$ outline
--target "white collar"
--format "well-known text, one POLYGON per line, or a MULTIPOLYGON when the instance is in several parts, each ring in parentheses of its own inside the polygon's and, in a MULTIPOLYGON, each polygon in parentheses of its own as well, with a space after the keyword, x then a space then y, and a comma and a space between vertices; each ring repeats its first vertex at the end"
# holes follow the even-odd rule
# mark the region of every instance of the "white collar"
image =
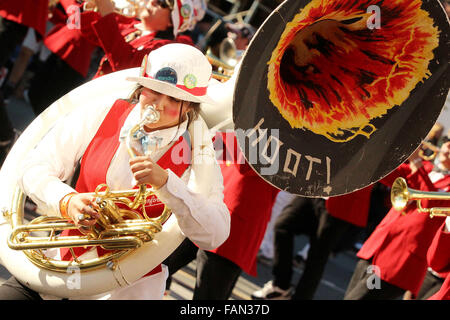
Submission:
POLYGON ((142 36, 143 36, 150 34, 155 32, 153 31, 151 31, 147 29, 145 29, 144 24, 141 22, 134 25, 134 27, 138 30, 142 32, 142 36))

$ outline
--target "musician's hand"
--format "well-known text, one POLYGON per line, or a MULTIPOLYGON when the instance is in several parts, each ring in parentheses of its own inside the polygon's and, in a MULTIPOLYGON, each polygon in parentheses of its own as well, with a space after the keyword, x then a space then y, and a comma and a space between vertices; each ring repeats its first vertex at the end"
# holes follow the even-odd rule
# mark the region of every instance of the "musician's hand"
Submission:
POLYGON ((79 228, 82 233, 87 233, 92 226, 95 225, 100 214, 97 212, 98 206, 95 202, 95 197, 81 193, 72 196, 68 205, 67 214, 74 222, 79 228))
POLYGON ((136 156, 130 160, 130 166, 134 177, 138 184, 150 184, 154 188, 158 189, 166 184, 168 177, 168 172, 162 168, 156 163, 148 156, 136 156))

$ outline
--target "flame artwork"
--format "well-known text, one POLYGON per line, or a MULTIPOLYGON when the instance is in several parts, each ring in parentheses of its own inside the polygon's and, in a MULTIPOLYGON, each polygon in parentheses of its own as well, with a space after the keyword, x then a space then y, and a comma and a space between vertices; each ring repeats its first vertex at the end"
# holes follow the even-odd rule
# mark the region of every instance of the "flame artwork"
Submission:
POLYGON ((292 128, 306 129, 336 142, 348 141, 361 134, 369 138, 376 129, 371 120, 384 116, 393 106, 401 106, 418 83, 426 79, 431 75, 427 65, 434 59, 433 51, 439 44, 439 31, 434 22, 427 12, 421 9, 422 0, 312 0, 287 25, 268 63, 268 87, 271 101, 292 128), (373 17, 373 12, 367 10, 372 4, 379 7, 380 28, 369 28, 368 23, 373 17))

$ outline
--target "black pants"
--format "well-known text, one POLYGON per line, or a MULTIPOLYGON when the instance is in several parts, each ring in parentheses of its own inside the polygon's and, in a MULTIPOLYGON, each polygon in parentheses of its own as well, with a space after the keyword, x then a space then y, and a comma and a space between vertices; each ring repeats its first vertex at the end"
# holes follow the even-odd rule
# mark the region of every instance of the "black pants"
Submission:
POLYGON ((199 249, 196 245, 186 238, 183 242, 163 263, 168 266, 169 272, 169 277, 167 285, 169 289, 172 275, 180 269, 188 264, 195 259, 197 264, 196 278, 196 282, 193 295, 193 300, 227 300, 231 295, 233 289, 242 271, 241 268, 231 261, 217 254, 199 249))
POLYGON ((5 64, 10 58, 17 46, 21 45, 22 42, 27 32, 28 27, 6 19, 0 16, 0 67, 4 66, 5 64))
POLYGON ((12 277, 5 282, 0 286, 0 300, 42 300, 38 293, 21 284, 16 278, 12 277))
POLYGON ((372 264, 372 262, 368 260, 360 259, 356 266, 352 277, 347 288, 344 298, 344 300, 394 300, 400 298, 404 293, 406 291, 383 280, 379 279, 379 287, 373 285, 375 281, 373 281, 375 273, 367 271, 372 264))
POLYGON ((55 54, 51 54, 45 62, 43 63, 30 82, 29 95, 30 102, 36 115, 38 115, 55 101, 73 89, 81 85, 86 79, 58 56, 55 54))
POLYGON ((336 218, 328 214, 325 207, 325 201, 322 199, 314 199, 301 197, 297 197, 288 205, 283 210, 275 222, 274 231, 274 255, 273 268, 272 272, 274 277, 273 284, 285 290, 290 287, 292 278, 292 266, 294 243, 294 238, 296 235, 305 234, 309 236, 310 242, 310 247, 307 259, 303 273, 296 287, 295 293, 292 298, 305 300, 313 298, 322 277, 329 256, 333 248, 340 238, 351 228, 351 224, 336 218))
POLYGON ((426 274, 423 282, 418 294, 416 298, 418 300, 426 300, 437 292, 438 292, 440 288, 441 288, 444 281, 444 279, 440 277, 436 276, 428 270, 426 274))
POLYGON ((14 137, 13 127, 10 121, 9 116, 6 110, 5 105, 3 101, 3 97, 1 91, 0 94, 0 142, 5 142, 13 139, 14 137))

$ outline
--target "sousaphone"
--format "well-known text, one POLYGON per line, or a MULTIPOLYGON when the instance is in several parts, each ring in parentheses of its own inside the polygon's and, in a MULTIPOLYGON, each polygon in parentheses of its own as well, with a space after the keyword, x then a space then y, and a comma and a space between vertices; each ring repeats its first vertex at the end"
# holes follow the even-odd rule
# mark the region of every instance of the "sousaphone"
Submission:
POLYGON ((263 179, 282 190, 308 197, 327 197, 350 193, 378 181, 406 160, 424 139, 439 116, 449 90, 449 20, 439 0, 362 0, 358 1, 338 0, 331 1, 319 0, 306 1, 289 0, 282 3, 267 19, 254 36, 244 56, 237 78, 233 101, 233 121, 240 146, 248 162, 263 179))

